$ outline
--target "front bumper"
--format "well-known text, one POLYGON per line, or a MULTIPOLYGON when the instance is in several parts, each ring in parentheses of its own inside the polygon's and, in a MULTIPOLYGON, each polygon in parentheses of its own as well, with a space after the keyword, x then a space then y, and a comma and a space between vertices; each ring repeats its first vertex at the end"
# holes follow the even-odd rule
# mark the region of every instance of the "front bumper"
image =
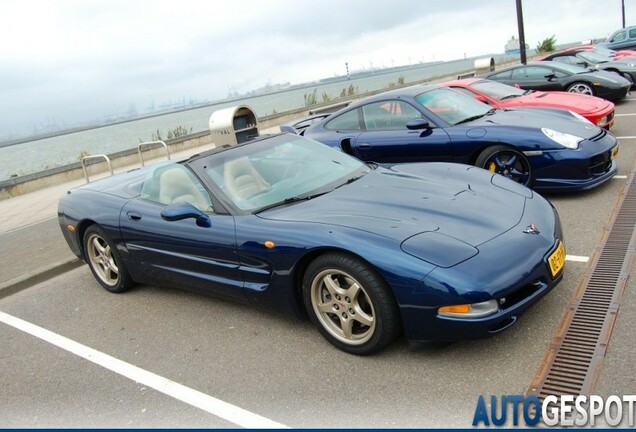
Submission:
POLYGON ((554 209, 554 219, 550 220, 545 214, 546 206, 531 206, 517 226, 495 239, 480 246, 478 255, 450 269, 436 269, 423 280, 419 292, 424 300, 418 304, 401 304, 400 309, 406 337, 410 342, 449 341, 486 338, 494 335, 512 326, 523 312, 552 290, 563 279, 563 269, 553 277, 547 260, 564 240, 558 216, 554 209), (438 315, 437 309, 448 304, 474 303, 497 299, 500 305, 498 312, 482 318, 459 318, 438 315), (524 228, 534 222, 544 231, 537 234, 523 232, 524 228))
POLYGON ((595 88, 596 93, 595 96, 603 98, 612 101, 619 101, 624 98, 628 95, 632 85, 623 86, 614 88, 598 87, 595 88))
POLYGON ((610 133, 603 131, 598 137, 581 142, 579 149, 575 150, 567 149, 545 152, 541 155, 529 157, 534 170, 534 189, 543 192, 557 192, 580 191, 588 190, 599 186, 614 177, 617 172, 616 158, 619 148, 616 138, 610 133))
MULTIPOLYGON (((503 297, 506 303, 501 304, 498 312, 488 317, 467 319, 452 317, 441 316, 437 314, 437 308, 421 308, 410 306, 401 308, 401 313, 404 321, 417 323, 414 329, 407 331, 406 335, 410 342, 449 341, 481 339, 493 336, 512 326, 523 312, 552 290, 563 279, 563 271, 555 278, 550 277, 547 268, 547 254, 544 269, 536 269, 533 273, 528 275, 526 282, 508 295, 503 297)), ((556 249, 556 244, 550 253, 556 249)))

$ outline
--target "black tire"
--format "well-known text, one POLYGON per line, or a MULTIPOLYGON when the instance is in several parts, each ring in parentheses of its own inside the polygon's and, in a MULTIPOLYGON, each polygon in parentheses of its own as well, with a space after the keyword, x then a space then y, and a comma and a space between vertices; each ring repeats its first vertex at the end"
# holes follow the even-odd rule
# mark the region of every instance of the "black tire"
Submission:
POLYGON ((397 305, 384 281, 366 264, 351 256, 341 253, 334 252, 319 256, 308 266, 303 279, 303 297, 306 309, 311 320, 327 340, 342 351, 358 355, 369 355, 381 350, 394 340, 400 332, 401 327, 397 305))
POLYGON ((112 242, 97 225, 92 225, 86 229, 83 237, 84 253, 87 262, 94 276, 103 288, 113 293, 121 293, 129 289, 134 284, 116 248, 112 242))
POLYGON ((584 82, 577 82, 570 84, 567 88, 567 92, 569 92, 589 95, 594 96, 595 94, 594 88, 591 84, 584 82))
POLYGON ((478 157, 475 164, 477 166, 502 175, 529 188, 533 185, 532 169, 528 160, 523 153, 511 147, 502 145, 487 147, 478 157))

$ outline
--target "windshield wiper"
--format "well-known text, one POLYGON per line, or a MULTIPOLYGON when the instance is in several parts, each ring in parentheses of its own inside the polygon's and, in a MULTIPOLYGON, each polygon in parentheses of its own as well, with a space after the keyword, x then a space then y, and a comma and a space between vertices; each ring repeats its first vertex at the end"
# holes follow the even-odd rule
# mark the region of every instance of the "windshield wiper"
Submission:
POLYGON ((490 109, 490 110, 483 114, 475 115, 462 120, 454 124, 457 125, 469 122, 483 117, 487 115, 491 115, 495 113, 497 111, 494 109, 490 109))
POLYGON ((283 206, 302 201, 307 201, 317 197, 325 194, 330 191, 308 195, 296 196, 287 198, 282 201, 277 202, 260 208, 252 212, 253 214, 257 214, 267 210, 283 206))

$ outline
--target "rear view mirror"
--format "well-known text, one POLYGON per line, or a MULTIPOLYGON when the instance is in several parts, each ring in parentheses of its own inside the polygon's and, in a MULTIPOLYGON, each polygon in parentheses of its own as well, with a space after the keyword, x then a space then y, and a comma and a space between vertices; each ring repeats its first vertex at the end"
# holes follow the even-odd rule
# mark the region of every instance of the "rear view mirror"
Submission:
POLYGON ((420 118, 416 119, 414 119, 409 121, 406 125, 407 129, 412 130, 421 130, 430 128, 430 124, 428 120, 420 118))
POLYGON ((162 219, 170 222, 192 218, 195 219, 197 225, 201 227, 211 227, 211 222, 209 216, 189 203, 180 203, 178 204, 174 204, 167 207, 161 212, 162 219))

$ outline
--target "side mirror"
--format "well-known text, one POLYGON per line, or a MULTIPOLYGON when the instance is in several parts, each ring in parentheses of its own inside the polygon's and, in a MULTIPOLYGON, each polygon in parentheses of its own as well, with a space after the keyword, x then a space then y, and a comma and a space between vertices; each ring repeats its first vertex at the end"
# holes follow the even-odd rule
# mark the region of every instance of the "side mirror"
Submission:
POLYGON ((419 118, 408 121, 406 125, 407 129, 412 130, 421 130, 428 129, 430 128, 430 124, 428 120, 422 118, 419 118))
POLYGON ((209 216, 189 203, 181 203, 168 206, 160 214, 163 219, 170 222, 192 218, 195 219, 197 226, 204 227, 211 227, 211 222, 209 216))

